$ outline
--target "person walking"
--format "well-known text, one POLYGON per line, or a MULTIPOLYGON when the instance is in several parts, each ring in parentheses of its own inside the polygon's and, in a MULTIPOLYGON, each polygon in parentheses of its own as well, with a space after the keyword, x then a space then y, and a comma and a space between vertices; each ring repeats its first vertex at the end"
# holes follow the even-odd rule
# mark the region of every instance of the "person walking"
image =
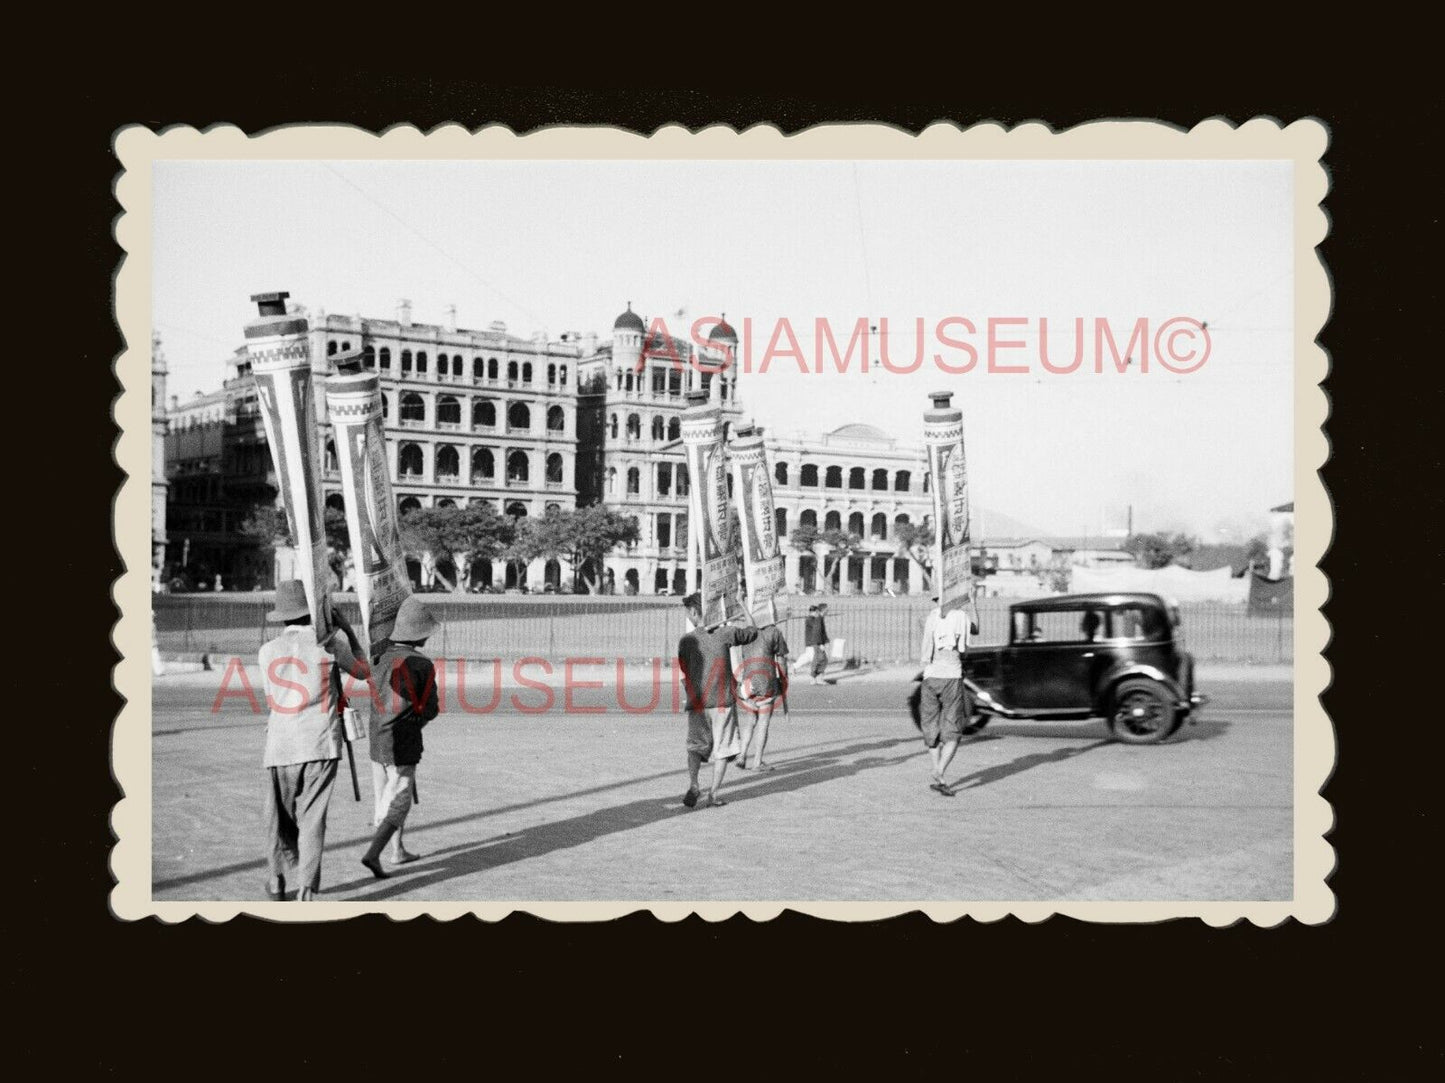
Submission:
POLYGON ((945 797, 955 796, 944 777, 957 749, 968 713, 968 697, 963 678, 963 658, 972 634, 977 634, 977 625, 963 608, 957 608, 942 616, 936 603, 924 622, 919 659, 923 668, 919 719, 925 746, 928 750, 932 767, 931 789, 945 797))
POLYGON ((376 795, 376 830, 361 863, 379 880, 390 876, 381 865, 381 854, 391 841, 390 863, 401 866, 420 858, 405 849, 402 829, 416 796, 415 774, 423 753, 422 728, 439 713, 439 695, 435 665, 420 650, 439 624, 420 599, 414 595, 406 598, 398 611, 391 635, 379 645, 374 666, 377 696, 383 703, 372 707, 369 744, 373 768, 373 790, 376 795))
POLYGON ((823 684, 822 675, 828 663, 828 648, 831 641, 828 634, 824 618, 828 607, 826 603, 811 605, 805 623, 804 640, 805 646, 814 648, 811 669, 812 684, 816 685, 823 684))
POLYGON ((738 768, 767 772, 776 770, 763 759, 768 738, 770 722, 777 704, 786 693, 786 685, 789 648, 780 625, 775 623, 761 628, 756 640, 742 652, 740 683, 742 694, 739 710, 741 751, 737 763, 738 768), (754 742, 756 749, 751 766, 747 763, 749 751, 754 742))
POLYGON ((274 607, 266 616, 285 624, 279 636, 262 645, 258 657, 269 706, 263 763, 267 776, 263 811, 267 846, 267 897, 278 902, 286 897, 288 883, 296 887, 299 901, 311 901, 319 891, 326 822, 344 737, 341 709, 341 676, 344 671, 365 681, 369 672, 359 640, 339 612, 333 610, 334 633, 323 643, 317 639, 304 586, 298 579, 279 583, 274 607))
POLYGON ((703 761, 713 764, 712 780, 707 803, 710 808, 726 804, 719 794, 727 764, 741 751, 736 700, 736 679, 732 669, 730 647, 754 642, 760 636, 757 627, 722 624, 703 627, 701 595, 693 592, 681 600, 693 627, 679 640, 677 656, 686 692, 688 725, 686 745, 689 785, 682 801, 687 808, 695 807, 699 798, 699 771, 703 761))

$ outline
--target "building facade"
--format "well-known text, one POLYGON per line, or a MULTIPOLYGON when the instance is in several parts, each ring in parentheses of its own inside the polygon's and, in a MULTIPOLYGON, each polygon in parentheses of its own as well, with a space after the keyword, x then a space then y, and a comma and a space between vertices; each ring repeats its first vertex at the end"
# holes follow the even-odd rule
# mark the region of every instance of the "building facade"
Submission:
POLYGON ((167 537, 166 528, 168 482, 166 466, 167 398, 167 369, 159 333, 152 333, 152 395, 151 399, 152 457, 151 510, 152 554, 152 591, 164 590, 167 537))

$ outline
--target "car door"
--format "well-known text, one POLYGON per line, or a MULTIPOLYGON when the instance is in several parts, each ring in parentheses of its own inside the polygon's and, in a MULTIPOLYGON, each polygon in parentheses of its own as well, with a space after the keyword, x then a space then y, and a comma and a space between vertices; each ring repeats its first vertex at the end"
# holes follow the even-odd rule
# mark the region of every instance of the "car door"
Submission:
POLYGON ((1007 706, 1020 710, 1046 712, 1084 711, 1091 707, 1094 672, 1098 662, 1097 652, 1086 631, 1088 609, 1015 613, 1010 645, 1005 652, 1003 662, 1003 697, 1007 706))

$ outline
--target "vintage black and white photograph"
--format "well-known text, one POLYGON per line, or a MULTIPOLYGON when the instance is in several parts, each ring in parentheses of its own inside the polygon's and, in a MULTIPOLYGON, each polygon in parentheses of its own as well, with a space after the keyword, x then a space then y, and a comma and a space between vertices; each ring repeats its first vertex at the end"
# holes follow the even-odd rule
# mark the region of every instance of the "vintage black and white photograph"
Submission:
POLYGON ((1334 747, 1319 704, 1328 509, 1320 482, 1323 358, 1312 344, 1329 295, 1313 249, 1325 232, 1321 126, 1257 121, 1187 132, 1144 124, 1093 131, 870 131, 536 134, 128 131, 118 138, 125 436, 132 468, 116 532, 134 558, 121 589, 130 701, 117 731, 117 911, 175 917, 251 912, 293 921, 371 911, 599 916, 806 912, 844 917, 906 913, 1279 921, 1329 918, 1329 806, 1318 796, 1334 747))

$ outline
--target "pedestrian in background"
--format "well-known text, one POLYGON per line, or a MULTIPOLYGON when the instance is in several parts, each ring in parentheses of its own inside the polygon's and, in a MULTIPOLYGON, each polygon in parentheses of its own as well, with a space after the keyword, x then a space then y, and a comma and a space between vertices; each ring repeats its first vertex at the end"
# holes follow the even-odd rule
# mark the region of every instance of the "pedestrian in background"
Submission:
POLYGON ((326 820, 344 739, 341 696, 341 672, 366 680, 369 674, 359 640, 339 612, 333 610, 334 633, 324 642, 318 642, 303 584, 297 579, 279 583, 274 606, 267 617, 285 623, 280 635, 261 646, 259 660, 269 708, 263 764, 267 774, 264 809, 268 867, 267 898, 284 900, 289 882, 297 887, 299 901, 311 901, 319 890, 326 820))
POLYGON ((388 842, 393 842, 390 861, 398 866, 420 858, 405 849, 402 829, 415 797, 415 776, 423 751, 422 728, 439 713, 439 695, 435 666, 420 650, 437 627, 437 621, 417 596, 407 596, 398 611, 391 635, 379 645, 374 665, 380 709, 373 703, 369 740, 372 761, 377 829, 361 862, 378 879, 388 878, 379 859, 388 842))
POLYGON ((828 648, 831 641, 827 631, 824 617, 827 609, 827 603, 811 605, 805 623, 804 639, 805 647, 814 647, 811 669, 812 683, 816 685, 822 684, 822 675, 828 663, 828 648))

